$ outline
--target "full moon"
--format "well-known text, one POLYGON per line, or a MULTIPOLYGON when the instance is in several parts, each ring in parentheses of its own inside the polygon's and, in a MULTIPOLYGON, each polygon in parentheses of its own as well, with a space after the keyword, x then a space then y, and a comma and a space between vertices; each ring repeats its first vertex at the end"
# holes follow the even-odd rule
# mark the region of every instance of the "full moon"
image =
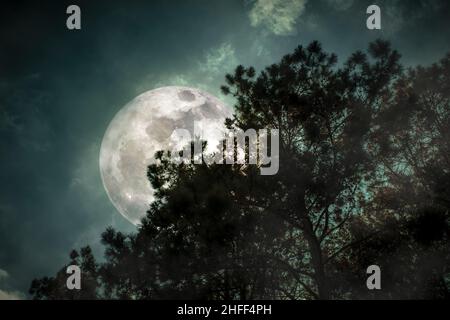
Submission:
POLYGON ((231 109, 218 99, 210 94, 193 88, 186 87, 170 86, 148 91, 138 96, 122 108, 114 117, 108 127, 101 144, 99 163, 102 181, 109 198, 118 211, 133 224, 138 225, 147 212, 149 205, 154 199, 152 187, 147 177, 147 167, 153 162, 155 152, 159 150, 170 150, 180 144, 180 138, 173 134, 175 129, 186 129, 194 136, 194 121, 201 130, 201 138, 208 141, 208 146, 216 146, 222 138, 222 134, 225 129, 224 122, 227 117, 231 117, 231 109))

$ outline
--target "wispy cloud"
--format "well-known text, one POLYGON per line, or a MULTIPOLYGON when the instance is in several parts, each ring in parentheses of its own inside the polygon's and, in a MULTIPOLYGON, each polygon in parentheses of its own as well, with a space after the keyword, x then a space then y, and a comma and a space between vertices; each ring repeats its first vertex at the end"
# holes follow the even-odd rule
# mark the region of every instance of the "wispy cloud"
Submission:
POLYGON ((0 289, 0 300, 23 300, 24 298, 23 294, 17 291, 4 291, 0 289))
POLYGON ((237 65, 237 60, 235 54, 235 50, 233 46, 229 43, 224 43, 219 46, 211 49, 206 53, 204 61, 200 62, 200 69, 207 73, 216 75, 218 74, 223 75, 223 71, 229 71, 237 65))
MULTIPOLYGON (((0 289, 0 300, 20 300, 24 299, 24 295, 20 292, 18 291, 9 291, 0 289)), ((9 274, 6 270, 0 269, 0 284, 2 284, 5 280, 9 278, 9 274)))
POLYGON ((257 0, 250 11, 249 14, 251 25, 255 27, 261 26, 266 28, 271 32, 277 35, 285 35, 294 34, 297 21, 304 11, 307 0, 257 0))
POLYGON ((9 276, 8 272, 2 269, 0 269, 0 280, 4 279, 8 277, 9 277, 9 276))

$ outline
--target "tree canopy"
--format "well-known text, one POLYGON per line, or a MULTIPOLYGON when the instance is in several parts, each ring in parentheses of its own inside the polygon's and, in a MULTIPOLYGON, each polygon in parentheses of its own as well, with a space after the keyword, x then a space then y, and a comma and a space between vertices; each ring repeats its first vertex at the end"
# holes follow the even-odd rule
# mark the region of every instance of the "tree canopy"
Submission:
POLYGON ((304 299, 416 298, 449 298, 449 266, 450 147, 450 54, 429 67, 402 68, 399 54, 387 41, 377 40, 369 45, 368 50, 356 52, 340 64, 336 55, 324 51, 318 41, 299 47, 276 63, 259 72, 252 67, 237 66, 233 74, 227 74, 221 91, 235 98, 234 118, 226 120, 229 127, 243 129, 279 129, 279 172, 271 176, 260 175, 257 165, 172 163, 167 152, 157 152, 159 163, 148 167, 148 176, 156 196, 136 233, 126 235, 109 227, 101 236, 105 249, 105 262, 97 262, 88 247, 71 253, 69 264, 78 264, 83 272, 81 291, 66 290, 65 266, 56 276, 33 280, 29 293, 36 299, 304 299), (366 286, 366 268, 374 263, 382 269, 383 290, 369 291, 366 286))

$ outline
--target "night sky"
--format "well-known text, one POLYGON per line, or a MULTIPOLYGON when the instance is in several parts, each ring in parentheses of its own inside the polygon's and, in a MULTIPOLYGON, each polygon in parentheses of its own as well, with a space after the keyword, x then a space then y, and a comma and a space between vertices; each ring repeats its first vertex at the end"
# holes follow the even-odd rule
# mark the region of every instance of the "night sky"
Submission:
POLYGON ((401 54, 403 65, 427 65, 443 57, 450 49, 450 3, 446 1, 262 0, 252 1, 224 0, 142 1, 5 1, 0 8, 0 299, 11 297, 25 298, 32 278, 53 274, 67 261, 70 250, 89 244, 101 258, 100 234, 108 225, 125 232, 132 232, 136 228, 119 214, 110 202, 102 185, 98 162, 101 141, 108 124, 121 107, 140 93, 165 85, 184 85, 203 89, 221 98, 220 89, 225 74, 239 64, 252 65, 259 69, 273 63, 300 44, 306 45, 313 40, 320 40, 325 50, 337 53, 341 63, 353 51, 367 48, 368 43, 377 38, 388 39, 401 54), (72 3, 81 7, 82 30, 71 31, 66 28, 66 9, 72 3), (376 3, 381 9, 382 30, 367 30, 366 25, 366 7, 376 3))

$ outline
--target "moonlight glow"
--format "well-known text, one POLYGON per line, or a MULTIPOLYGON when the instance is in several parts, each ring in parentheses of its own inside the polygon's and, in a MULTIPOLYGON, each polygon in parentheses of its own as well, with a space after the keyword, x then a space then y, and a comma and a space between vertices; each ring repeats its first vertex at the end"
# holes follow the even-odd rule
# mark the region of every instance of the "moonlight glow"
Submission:
POLYGON ((156 151, 161 150, 171 150, 173 146, 181 144, 177 136, 172 134, 175 129, 188 129, 193 137, 194 121, 201 129, 203 139, 207 140, 209 145, 215 146, 220 141, 224 127, 224 119, 231 116, 231 110, 215 97, 209 94, 196 89, 184 87, 164 87, 143 93, 131 101, 118 112, 109 125, 102 142, 99 161, 102 180, 106 191, 110 199, 119 212, 133 224, 138 224, 148 209, 153 199, 153 190, 147 178, 147 167, 151 163, 156 151))

